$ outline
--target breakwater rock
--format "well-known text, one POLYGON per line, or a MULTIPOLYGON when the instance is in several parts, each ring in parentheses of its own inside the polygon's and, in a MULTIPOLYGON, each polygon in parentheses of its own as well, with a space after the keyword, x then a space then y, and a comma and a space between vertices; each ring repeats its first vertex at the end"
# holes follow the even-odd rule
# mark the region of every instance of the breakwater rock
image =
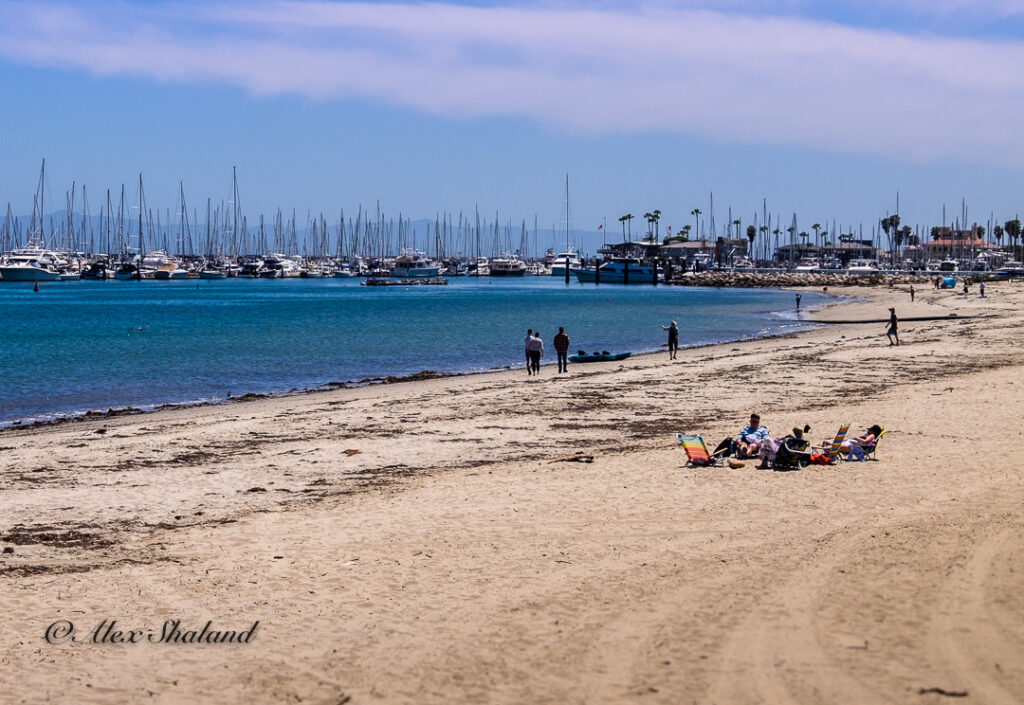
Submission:
MULTIPOLYGON (((928 285, 934 280, 936 274, 885 273, 863 274, 830 273, 745 272, 722 272, 710 271, 697 274, 690 273, 672 279, 669 284, 684 286, 760 288, 822 288, 836 286, 862 286, 871 287, 915 284, 928 285)), ((972 280, 980 280, 986 277, 971 277, 972 280)))

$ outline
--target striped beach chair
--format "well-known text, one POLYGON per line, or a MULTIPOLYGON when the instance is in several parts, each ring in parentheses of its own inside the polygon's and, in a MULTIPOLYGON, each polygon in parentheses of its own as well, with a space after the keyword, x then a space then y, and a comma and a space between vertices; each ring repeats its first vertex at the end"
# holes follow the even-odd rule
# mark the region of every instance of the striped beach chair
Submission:
POLYGON ((715 465, 719 459, 712 456, 709 452, 701 436, 691 436, 677 433, 676 436, 683 448, 687 456, 690 465, 697 467, 706 467, 715 465))
POLYGON ((826 445, 822 451, 827 457, 834 461, 841 458, 840 447, 845 440, 850 427, 850 423, 845 423, 840 427, 831 443, 826 445))

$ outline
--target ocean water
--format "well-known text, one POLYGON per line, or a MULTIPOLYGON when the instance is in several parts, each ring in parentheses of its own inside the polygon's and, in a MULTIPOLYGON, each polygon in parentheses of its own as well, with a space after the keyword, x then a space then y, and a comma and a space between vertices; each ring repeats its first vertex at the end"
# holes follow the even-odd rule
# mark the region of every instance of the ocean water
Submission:
MULTIPOLYGON (((523 365, 523 340, 527 327, 541 330, 547 364, 555 361, 552 338, 562 325, 571 337, 570 350, 638 353, 663 349, 668 336, 659 326, 679 322, 681 347, 760 336, 798 328, 793 292, 744 289, 709 289, 667 286, 565 283, 556 277, 492 278, 454 278, 448 286, 364 287, 356 280, 326 279, 51 282, 34 292, 30 283, 0 283, 0 426, 96 410, 215 400, 247 393, 278 393, 390 375, 409 375, 425 370, 456 373, 523 365)), ((803 307, 819 304, 824 295, 804 293, 803 307)))

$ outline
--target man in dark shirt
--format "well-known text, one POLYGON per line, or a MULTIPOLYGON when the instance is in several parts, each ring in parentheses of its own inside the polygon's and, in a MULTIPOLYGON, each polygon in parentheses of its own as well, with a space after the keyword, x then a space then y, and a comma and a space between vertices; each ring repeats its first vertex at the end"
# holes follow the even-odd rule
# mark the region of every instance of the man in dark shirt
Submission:
POLYGON ((898 326, 898 319, 894 307, 889 309, 890 313, 890 318, 887 331, 890 346, 899 345, 898 326))
POLYGON ((569 348, 570 342, 569 336, 565 332, 563 327, 559 327, 559 332, 555 336, 553 342, 557 355, 558 365, 560 373, 567 372, 567 353, 569 348))

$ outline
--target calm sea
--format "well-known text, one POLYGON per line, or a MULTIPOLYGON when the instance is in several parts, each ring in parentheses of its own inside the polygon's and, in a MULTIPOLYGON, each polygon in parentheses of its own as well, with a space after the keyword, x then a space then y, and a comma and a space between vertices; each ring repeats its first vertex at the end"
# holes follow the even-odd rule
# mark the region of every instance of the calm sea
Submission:
MULTIPOLYGON (((30 284, 0 283, 0 425, 110 408, 215 400, 247 393, 277 393, 389 375, 406 375, 428 370, 453 373, 485 370, 523 364, 523 339, 527 328, 540 329, 546 348, 545 362, 554 362, 551 340, 561 325, 571 336, 571 351, 645 352, 661 349, 668 337, 660 326, 678 320, 683 346, 761 336, 797 327, 793 293, 769 290, 707 289, 674 286, 567 284, 555 277, 526 277, 516 280, 460 278, 446 286, 364 287, 356 280, 323 279, 42 283, 37 293, 30 284)), ((804 307, 821 302, 823 295, 803 294, 804 307)))

